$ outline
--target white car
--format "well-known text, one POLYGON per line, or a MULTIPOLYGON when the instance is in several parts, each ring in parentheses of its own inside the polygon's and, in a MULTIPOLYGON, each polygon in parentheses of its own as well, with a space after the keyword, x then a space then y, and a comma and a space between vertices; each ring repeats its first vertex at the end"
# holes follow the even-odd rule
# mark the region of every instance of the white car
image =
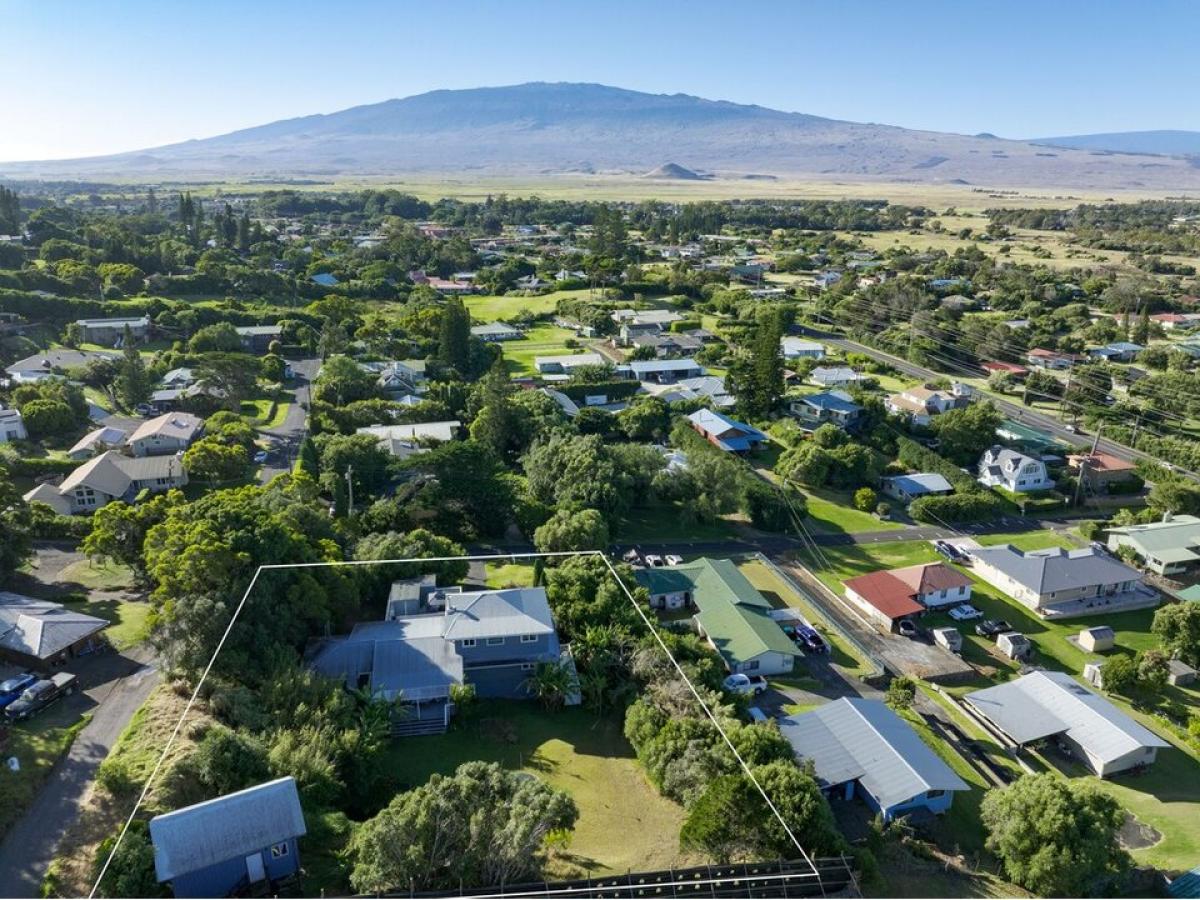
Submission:
POLYGON ((959 621, 966 621, 981 618, 983 614, 981 611, 969 604, 964 604, 956 607, 949 610, 950 617, 959 621))
POLYGON ((648 554, 644 556, 644 562, 647 567, 661 567, 664 563, 662 557, 652 554, 648 554))
POLYGON ((664 556, 664 560, 667 566, 676 566, 683 563, 683 558, 680 556, 672 554, 668 554, 664 556))
POLYGON ((750 676, 740 673, 735 673, 727 677, 723 683, 723 688, 733 694, 754 695, 763 693, 768 687, 767 680, 761 676, 750 676))

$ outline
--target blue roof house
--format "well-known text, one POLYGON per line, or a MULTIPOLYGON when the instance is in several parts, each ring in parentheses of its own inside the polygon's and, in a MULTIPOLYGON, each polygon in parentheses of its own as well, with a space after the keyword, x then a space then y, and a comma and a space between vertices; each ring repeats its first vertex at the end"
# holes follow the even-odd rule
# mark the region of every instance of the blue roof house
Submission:
POLYGON ((966 791, 971 788, 946 765, 906 722, 882 701, 843 697, 808 712, 778 719, 782 734, 790 741, 798 758, 811 760, 819 786, 828 794, 840 794, 849 800, 856 795, 886 820, 920 811, 936 814, 949 810, 954 791, 966 791))
POLYGON ((327 639, 310 660, 311 669, 342 682, 350 689, 364 689, 387 699, 402 698, 411 708, 410 733, 436 733, 446 729, 451 711, 450 696, 454 685, 473 684, 479 697, 527 698, 527 681, 539 663, 559 662, 563 657, 544 587, 465 591, 458 587, 436 588, 424 581, 394 584, 385 621, 358 622, 349 635, 327 639))
POLYGON ((294 875, 299 871, 298 840, 307 831, 294 778, 286 777, 154 817, 149 824, 157 881, 170 883, 176 898, 226 897, 256 887, 270 894, 273 883, 294 875))
POLYGON ((811 430, 823 424, 830 423, 846 428, 852 428, 857 423, 862 407, 855 403, 849 394, 841 390, 833 390, 792 399, 789 407, 791 412, 803 426, 811 430))
POLYGON ((705 409, 701 409, 692 413, 687 417, 693 429, 715 446, 724 451, 741 455, 751 452, 766 442, 767 436, 758 429, 730 418, 720 413, 705 409))

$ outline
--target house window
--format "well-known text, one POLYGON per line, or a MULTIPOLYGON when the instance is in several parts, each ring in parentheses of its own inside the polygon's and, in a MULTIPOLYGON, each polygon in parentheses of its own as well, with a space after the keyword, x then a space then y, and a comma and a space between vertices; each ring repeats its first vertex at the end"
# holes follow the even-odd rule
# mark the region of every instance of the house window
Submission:
POLYGON ((759 660, 753 660, 743 665, 743 670, 753 671, 759 668, 759 660))
POLYGON ((460 646, 464 648, 476 647, 476 639, 464 639, 460 642, 460 646))
POLYGON ((521 643, 533 643, 537 641, 537 635, 521 635, 521 643))
POLYGON ((505 640, 503 637, 488 637, 486 643, 490 646, 500 645, 504 644, 505 640))
POLYGON ((930 799, 938 798, 942 796, 946 793, 945 790, 942 790, 932 790, 928 791, 926 796, 930 799))
POLYGON ((522 671, 533 671, 536 667, 536 663, 525 662, 527 663, 522 663, 520 667, 522 671))
POLYGON ((290 846, 285 842, 277 844, 271 846, 270 850, 271 858, 274 859, 280 859, 286 857, 290 854, 290 846))

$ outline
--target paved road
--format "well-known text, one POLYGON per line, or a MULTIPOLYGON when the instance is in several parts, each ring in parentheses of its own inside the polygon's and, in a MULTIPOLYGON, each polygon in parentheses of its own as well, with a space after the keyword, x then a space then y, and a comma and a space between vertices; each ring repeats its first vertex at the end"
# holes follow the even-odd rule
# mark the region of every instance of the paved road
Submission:
MULTIPOLYGON (((40 896, 40 885, 63 834, 77 816, 79 805, 91 784, 97 768, 109 752, 121 732, 158 682, 160 675, 146 650, 132 672, 86 693, 96 704, 91 710, 93 718, 77 737, 68 753, 53 770, 31 807, 0 844, 0 898, 32 898, 40 896)), ((116 665, 126 661, 119 657, 109 657, 116 665)), ((77 697, 65 702, 76 702, 82 699, 77 697)), ((96 660, 101 666, 109 660, 96 660)), ((139 656, 136 650, 130 658, 139 656)))
POLYGON ((279 474, 291 471, 298 453, 300 445, 307 433, 307 408, 311 399, 311 383, 320 367, 321 359, 313 357, 291 361, 294 377, 294 400, 289 406, 284 420, 279 426, 259 429, 259 434, 269 439, 272 445, 268 462, 259 470, 260 483, 266 483, 279 474))
MULTIPOLYGON (((1010 401, 989 395, 997 408, 1019 423, 1044 431, 1053 437, 1072 445, 1090 441, 1089 436, 1069 431, 1063 422, 1050 415, 1010 401)), ((841 338, 833 334, 809 327, 805 329, 806 333, 819 338, 827 343, 844 351, 864 354, 893 366, 900 371, 910 376, 925 379, 933 379, 945 377, 943 373, 939 373, 896 356, 856 342, 841 338)), ((1098 450, 1128 461, 1143 461, 1160 462, 1155 456, 1101 437, 1097 445, 1098 450)), ((1193 474, 1181 470, 1181 474, 1196 479, 1193 474)))

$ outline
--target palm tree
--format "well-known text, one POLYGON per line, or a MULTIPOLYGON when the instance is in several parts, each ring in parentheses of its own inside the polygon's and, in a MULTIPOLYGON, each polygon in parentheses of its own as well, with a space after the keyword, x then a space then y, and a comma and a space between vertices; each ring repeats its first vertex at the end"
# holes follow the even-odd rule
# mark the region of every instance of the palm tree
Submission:
POLYGON ((547 709, 556 709, 564 706, 568 697, 579 689, 578 680, 571 668, 561 662, 539 662, 532 675, 523 683, 523 687, 532 695, 539 699, 547 709))

